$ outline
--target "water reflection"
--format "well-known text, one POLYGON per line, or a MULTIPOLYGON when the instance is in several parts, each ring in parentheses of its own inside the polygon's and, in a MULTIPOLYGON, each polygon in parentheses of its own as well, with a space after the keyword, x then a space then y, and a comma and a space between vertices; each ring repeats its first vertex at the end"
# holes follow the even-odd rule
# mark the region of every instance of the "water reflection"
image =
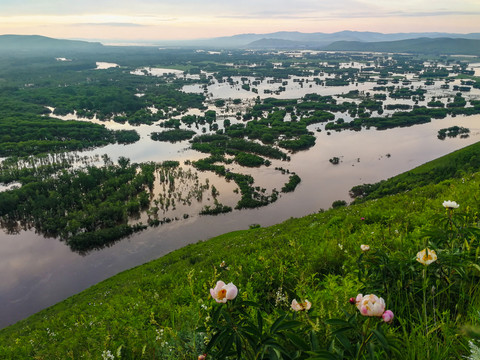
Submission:
POLYGON ((96 70, 103 70, 111 68, 119 67, 119 65, 115 63, 103 62, 96 62, 96 70))
MULTIPOLYGON (((36 234, 24 224, 0 224, 6 231, 0 232, 1 271, 0 292, 0 327, 6 326, 57 302, 119 272, 159 257, 184 245, 234 230, 246 229, 253 223, 269 226, 292 217, 298 217, 330 207, 334 200, 348 200, 348 190, 354 185, 374 182, 390 177, 455 150, 480 140, 480 115, 469 117, 449 117, 426 124, 382 131, 371 130, 334 132, 315 132, 317 139, 316 145, 307 151, 292 154, 289 163, 274 160, 269 168, 243 169, 232 165, 232 170, 251 174, 255 179, 255 186, 278 189, 288 180, 288 174, 283 175, 274 167, 282 167, 297 173, 303 179, 294 193, 282 194, 277 202, 263 208, 238 211, 216 216, 191 216, 187 219, 148 229, 103 249, 84 256, 74 253, 62 242, 36 234), (441 141, 436 138, 439 129, 454 125, 466 127, 472 130, 468 139, 448 139, 441 141), (340 165, 333 165, 327 160, 336 156, 341 159, 340 165)), ((182 163, 186 160, 196 160, 206 156, 188 148, 188 141, 173 144, 152 141, 148 135, 159 128, 154 125, 134 126, 141 136, 141 141, 130 145, 111 144, 101 148, 83 152, 84 156, 106 154, 115 161, 123 155, 135 162, 177 160, 182 163)), ((325 87, 310 81, 302 86, 292 78, 279 94, 267 94, 263 90, 271 90, 279 86, 265 81, 258 85, 258 94, 241 89, 241 85, 215 82, 206 89, 211 98, 248 98, 261 97, 296 98, 315 92, 324 95, 346 93, 351 90, 369 91, 373 83, 367 83, 342 87, 325 87)), ((203 182, 207 177, 221 192, 224 204, 233 205, 238 197, 233 192, 236 186, 210 173, 200 173, 203 182)), ((429 96, 453 97, 454 91, 441 89, 441 80, 428 87, 429 96)), ((101 122, 110 128, 124 129, 133 127, 112 122, 101 122)), ((183 90, 203 92, 203 87, 189 84, 183 90)), ((480 90, 472 88, 469 98, 480 95, 480 90)), ((324 124, 314 124, 309 128, 324 130, 324 124)), ((412 77, 414 87, 425 85, 412 77)), ((337 118, 349 119, 346 114, 335 114, 337 118)), ((398 102, 414 105, 413 101, 402 100, 398 102)), ((234 117, 236 109, 224 115, 234 117)), ((394 103, 390 98, 385 104, 394 103)), ((426 105, 427 99, 418 105, 426 105)), ((144 213, 140 220, 146 221, 144 213)), ((69 114, 65 119, 75 117, 69 114)), ((451 84, 461 84, 457 80, 451 84)))
MULTIPOLYGON (((5 326, 59 301, 121 271, 159 257, 176 248, 229 231, 247 229, 250 224, 259 223, 263 226, 271 225, 292 217, 298 217, 330 207, 333 201, 341 199, 348 200, 348 191, 353 185, 378 181, 392 176, 479 140, 480 136, 480 115, 469 117, 448 118, 417 126, 383 131, 365 130, 360 132, 346 131, 328 135, 324 132, 316 133, 318 138, 316 146, 308 151, 293 154, 291 163, 273 162, 271 167, 253 170, 252 174, 260 186, 270 182, 275 166, 287 167, 301 176, 302 181, 294 193, 282 195, 277 202, 261 209, 234 211, 229 214, 214 216, 196 216, 156 228, 151 228, 102 250, 83 257, 71 252, 65 244, 55 239, 48 239, 29 231, 20 230, 20 236, 0 234, 2 258, 0 269, 2 276, 0 283, 0 326, 5 326), (437 129, 455 125, 471 128, 471 136, 467 139, 448 139, 441 141, 436 138, 437 129), (341 156, 342 162, 336 166, 329 163, 328 159, 334 156, 341 156)), ((151 160, 161 159, 168 155, 160 153, 146 155, 151 160)), ((137 154, 136 162, 142 157, 137 154)))

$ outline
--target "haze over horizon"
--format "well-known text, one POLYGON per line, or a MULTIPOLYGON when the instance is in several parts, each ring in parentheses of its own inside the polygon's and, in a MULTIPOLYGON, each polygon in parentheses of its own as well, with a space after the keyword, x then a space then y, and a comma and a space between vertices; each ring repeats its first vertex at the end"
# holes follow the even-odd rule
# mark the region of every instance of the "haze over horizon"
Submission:
POLYGON ((279 31, 321 32, 330 33, 346 30, 379 32, 383 33, 414 32, 440 32, 463 33, 480 32, 478 21, 480 14, 480 2, 476 0, 459 0, 455 2, 448 0, 428 0, 420 2, 413 0, 374 1, 370 0, 338 0, 334 2, 324 0, 276 1, 258 1, 246 0, 240 3, 229 0, 214 0, 204 4, 193 0, 179 0, 175 2, 144 0, 131 1, 119 0, 85 0, 81 2, 67 0, 12 0, 3 0, 0 4, 0 34, 41 35, 50 37, 102 41, 132 41, 183 40, 228 36, 245 33, 269 33, 279 31))

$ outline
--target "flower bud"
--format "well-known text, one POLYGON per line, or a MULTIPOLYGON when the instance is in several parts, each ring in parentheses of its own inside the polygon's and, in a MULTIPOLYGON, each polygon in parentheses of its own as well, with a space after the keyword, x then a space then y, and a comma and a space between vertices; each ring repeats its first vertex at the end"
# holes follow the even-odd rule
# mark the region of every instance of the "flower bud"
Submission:
POLYGON ((382 317, 383 321, 387 323, 391 323, 393 321, 394 315, 392 311, 390 310, 386 310, 382 315, 382 317))

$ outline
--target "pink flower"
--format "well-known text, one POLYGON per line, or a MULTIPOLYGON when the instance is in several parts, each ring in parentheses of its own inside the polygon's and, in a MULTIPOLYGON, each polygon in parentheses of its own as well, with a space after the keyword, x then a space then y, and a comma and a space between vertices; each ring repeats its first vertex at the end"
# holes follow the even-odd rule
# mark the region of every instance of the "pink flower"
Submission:
POLYGON ((387 310, 383 313, 382 317, 383 321, 387 323, 391 323, 393 321, 394 315, 392 311, 391 310, 387 310))
POLYGON ((233 300, 237 296, 238 290, 236 286, 232 283, 226 284, 222 281, 218 281, 215 287, 216 288, 210 289, 210 293, 213 298, 214 298, 216 302, 221 303, 226 303, 228 299, 229 300, 233 300))
POLYGON ((373 294, 366 295, 358 294, 356 300, 356 305, 361 314, 365 316, 373 316, 378 317, 382 316, 385 311, 385 302, 383 298, 380 298, 373 294))
POLYGON ((205 360, 206 358, 206 354, 202 354, 198 356, 198 360, 205 360))
POLYGON ((366 252, 370 250, 370 246, 368 245, 364 245, 363 243, 360 247, 363 252, 366 252))
POLYGON ((364 220, 366 219, 363 217, 361 217, 362 222, 364 220))
POLYGON ((296 299, 293 299, 292 303, 291 304, 291 308, 295 311, 301 311, 305 310, 308 311, 311 307, 311 302, 310 302, 307 300, 303 301, 305 302, 298 303, 296 299))

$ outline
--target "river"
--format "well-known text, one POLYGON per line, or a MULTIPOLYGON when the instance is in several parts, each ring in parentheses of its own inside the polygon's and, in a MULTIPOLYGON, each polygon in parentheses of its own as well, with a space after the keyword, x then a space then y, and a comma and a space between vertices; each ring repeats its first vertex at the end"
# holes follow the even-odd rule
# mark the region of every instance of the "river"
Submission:
MULTIPOLYGON (((272 161, 272 166, 245 170, 252 174, 259 186, 279 189, 289 175, 282 176, 274 167, 281 166, 297 173, 302 180, 295 192, 281 195, 277 202, 262 208, 250 210, 235 210, 231 213, 215 216, 196 216, 149 229, 116 243, 109 247, 83 255, 73 252, 62 242, 54 238, 46 238, 32 230, 10 235, 0 231, 0 272, 2 276, 0 282, 0 329, 58 302, 122 271, 155 259, 187 244, 201 241, 226 232, 248 228, 252 224, 267 226, 281 222, 291 217, 299 217, 324 209, 328 209, 335 200, 349 200, 348 191, 353 185, 375 182, 398 174, 480 140, 480 114, 471 117, 457 116, 407 128, 400 128, 381 131, 371 130, 333 132, 329 135, 326 131, 314 132, 317 138, 316 145, 309 150, 291 154, 291 162, 272 161), (437 139, 437 131, 455 125, 470 128, 470 135, 467 139, 449 138, 442 141, 437 139), (328 160, 336 155, 341 159, 340 165, 332 165, 328 160)), ((156 125, 136 127, 142 137, 138 143, 130 145, 111 145, 82 153, 82 155, 107 154, 115 160, 120 156, 127 156, 133 161, 194 160, 205 156, 187 148, 188 142, 172 144, 152 141, 148 136, 149 132, 161 130, 156 125)), ((225 203, 236 203, 231 185, 222 185, 223 180, 209 173, 201 175, 209 178, 224 193, 225 203)), ((230 93, 221 91, 222 84, 213 84, 208 92, 215 92, 212 98, 237 96, 245 90, 230 89, 230 93)), ((278 97, 298 96, 296 89, 281 93, 278 97)), ((108 127, 129 129, 130 125, 121 125, 107 122, 108 127)), ((323 129, 323 125, 311 125, 311 130, 323 129)), ((359 87, 342 87, 344 93, 359 87)), ((476 97, 480 95, 477 90, 468 96, 476 97)), ((323 89, 329 93, 331 89, 323 89)))

